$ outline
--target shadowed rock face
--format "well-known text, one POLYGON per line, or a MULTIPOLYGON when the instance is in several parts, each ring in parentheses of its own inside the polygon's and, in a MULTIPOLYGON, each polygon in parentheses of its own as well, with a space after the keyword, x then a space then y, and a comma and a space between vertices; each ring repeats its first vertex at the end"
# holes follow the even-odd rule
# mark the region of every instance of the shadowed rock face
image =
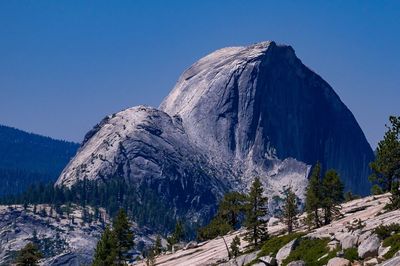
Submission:
POLYGON ((265 42, 247 47, 238 47, 221 49, 200 60, 183 73, 174 89, 161 105, 160 109, 171 115, 179 115, 182 119, 190 139, 199 147, 217 159, 238 161, 242 167, 242 161, 249 162, 261 167, 270 165, 268 158, 274 155, 280 159, 291 157, 311 165, 319 161, 327 168, 338 169, 347 189, 363 195, 369 192, 369 184, 367 178, 369 172, 368 163, 373 160, 373 152, 355 118, 329 85, 319 76, 306 67, 296 56, 291 46, 277 45, 273 42, 265 42))
MULTIPOLYGON (((301 63, 290 46, 279 46, 270 41, 246 47, 237 47, 221 49, 201 59, 183 73, 175 87, 158 109, 141 106, 127 109, 106 118, 88 133, 78 153, 61 174, 56 185, 70 186, 81 178, 106 180, 116 177, 121 177, 138 186, 144 184, 156 192, 175 212, 177 216, 184 216, 194 222, 204 222, 215 210, 217 202, 224 192, 232 189, 242 191, 247 189, 255 176, 259 176, 265 187, 266 193, 270 198, 281 195, 280 191, 286 186, 292 186, 298 197, 303 198, 310 166, 319 160, 326 168, 334 168, 338 170, 348 189, 359 194, 366 194, 368 190, 368 164, 373 158, 373 153, 354 117, 327 83, 301 63)), ((278 203, 270 201, 271 210, 278 203)))
POLYGON ((155 191, 161 200, 171 207, 177 216, 188 215, 195 221, 209 217, 215 210, 217 199, 228 189, 229 183, 223 180, 221 172, 207 163, 207 159, 193 147, 188 139, 180 119, 171 117, 167 114, 151 107, 139 106, 122 111, 106 118, 88 134, 79 152, 62 173, 56 184, 57 185, 71 186, 77 181, 85 178, 90 180, 97 179, 104 181, 122 176, 128 182, 137 186, 145 186, 155 191), (218 180, 215 176, 221 177, 218 180))

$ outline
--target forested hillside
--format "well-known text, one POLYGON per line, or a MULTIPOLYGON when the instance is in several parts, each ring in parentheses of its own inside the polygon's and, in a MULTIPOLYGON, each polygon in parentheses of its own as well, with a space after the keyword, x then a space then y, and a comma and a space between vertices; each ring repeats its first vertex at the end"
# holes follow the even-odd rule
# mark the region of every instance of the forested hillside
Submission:
POLYGON ((55 181, 62 170, 78 149, 79 145, 75 143, 57 140, 35 134, 29 133, 13 128, 0 125, 0 195, 9 194, 14 194, 24 190, 28 186, 33 183, 55 181))

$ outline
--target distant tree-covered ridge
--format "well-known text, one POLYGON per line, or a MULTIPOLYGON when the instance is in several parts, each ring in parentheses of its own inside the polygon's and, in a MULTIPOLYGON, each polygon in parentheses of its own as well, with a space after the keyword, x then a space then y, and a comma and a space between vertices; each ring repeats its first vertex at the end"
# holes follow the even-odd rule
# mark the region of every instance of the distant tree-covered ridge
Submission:
POLYGON ((0 125, 0 181, 2 185, 0 187, 0 195, 11 194, 15 194, 24 191, 30 184, 44 182, 55 181, 63 169, 75 154, 80 144, 65 141, 57 140, 35 134, 29 133, 13 128, 0 125))
POLYGON ((79 181, 70 188, 64 187, 55 187, 53 183, 32 185, 24 192, 17 195, 12 195, 0 197, 0 204, 4 204, 8 205, 13 204, 34 204, 50 204, 55 210, 59 209, 61 205, 76 204, 83 207, 90 206, 96 210, 102 206, 111 217, 116 215, 121 208, 125 209, 128 216, 140 226, 146 226, 161 232, 167 232, 173 229, 176 221, 172 211, 167 204, 161 200, 155 192, 144 185, 137 186, 129 184, 122 178, 116 177, 111 180, 106 182, 94 181, 84 179, 79 181))

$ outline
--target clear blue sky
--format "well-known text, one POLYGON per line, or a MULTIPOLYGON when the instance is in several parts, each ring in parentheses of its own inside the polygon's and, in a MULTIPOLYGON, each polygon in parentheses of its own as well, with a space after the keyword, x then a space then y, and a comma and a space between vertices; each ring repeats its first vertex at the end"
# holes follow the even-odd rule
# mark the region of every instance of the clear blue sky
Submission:
POLYGON ((29 131, 67 140, 81 141, 85 133, 105 115, 139 104, 158 105, 171 89, 181 73, 195 61, 213 50, 227 46, 244 45, 266 40, 271 40, 292 45, 303 62, 329 82, 357 119, 373 148, 384 133, 384 125, 390 114, 400 115, 400 1, 204 1, 19 1, 0 1, 0 123, 29 131))

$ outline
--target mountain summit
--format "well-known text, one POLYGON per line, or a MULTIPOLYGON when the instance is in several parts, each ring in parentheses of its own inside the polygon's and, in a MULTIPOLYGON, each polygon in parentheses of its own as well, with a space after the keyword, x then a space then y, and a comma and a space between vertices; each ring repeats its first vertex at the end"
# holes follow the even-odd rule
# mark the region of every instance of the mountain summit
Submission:
POLYGON ((116 177, 120 177, 137 186, 145 186, 156 192, 161 199, 169 203, 176 216, 190 217, 193 222, 201 222, 212 214, 221 195, 228 190, 242 190, 247 188, 255 176, 259 176, 265 185, 268 196, 280 195, 280 191, 286 186, 292 186, 299 197, 303 198, 310 166, 320 161, 325 168, 335 168, 341 176, 347 190, 363 195, 369 192, 368 173, 368 163, 373 160, 373 152, 353 115, 327 83, 302 63, 290 46, 278 45, 274 42, 265 42, 245 47, 235 47, 220 49, 201 59, 184 72, 171 92, 157 109, 144 106, 130 108, 107 117, 85 136, 85 140, 76 156, 63 171, 56 184, 70 186, 83 179, 107 181, 116 177))

